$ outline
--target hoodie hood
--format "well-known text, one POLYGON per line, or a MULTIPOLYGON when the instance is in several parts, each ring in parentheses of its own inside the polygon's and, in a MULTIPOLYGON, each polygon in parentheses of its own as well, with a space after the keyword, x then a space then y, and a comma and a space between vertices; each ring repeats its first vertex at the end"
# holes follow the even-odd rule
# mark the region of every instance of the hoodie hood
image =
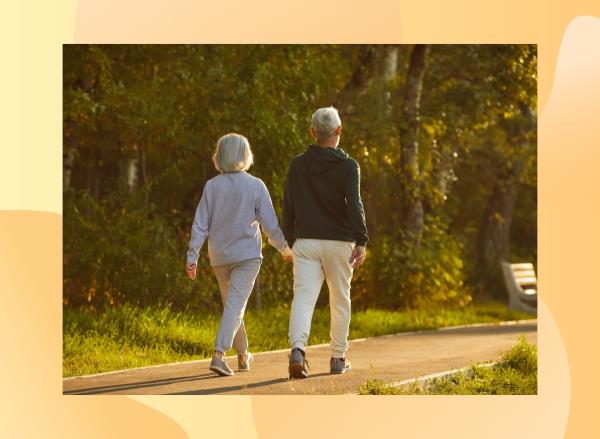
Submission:
POLYGON ((304 160, 307 168, 312 175, 319 175, 324 173, 333 167, 346 160, 349 156, 340 148, 335 148, 331 147, 325 148, 315 145, 311 145, 304 155, 304 160))

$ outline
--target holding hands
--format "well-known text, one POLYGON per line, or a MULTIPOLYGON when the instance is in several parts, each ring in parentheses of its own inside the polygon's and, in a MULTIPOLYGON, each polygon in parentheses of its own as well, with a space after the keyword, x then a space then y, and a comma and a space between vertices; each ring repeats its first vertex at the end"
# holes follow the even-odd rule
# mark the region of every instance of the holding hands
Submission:
POLYGON ((285 262, 293 262, 293 253, 291 249, 290 248, 286 246, 286 248, 281 252, 282 258, 285 262))
MULTIPOLYGON (((197 275, 197 265, 195 264, 186 264, 186 273, 190 280, 195 280, 195 279, 197 275)), ((282 259, 286 262, 293 262, 293 253, 289 247, 286 247, 282 252, 281 250, 282 259)))
MULTIPOLYGON (((190 280, 195 280, 195 279, 197 275, 197 265, 195 264, 186 264, 186 273, 190 280)), ((281 252, 282 258, 285 262, 293 262, 293 253, 289 247, 287 247, 281 252)))

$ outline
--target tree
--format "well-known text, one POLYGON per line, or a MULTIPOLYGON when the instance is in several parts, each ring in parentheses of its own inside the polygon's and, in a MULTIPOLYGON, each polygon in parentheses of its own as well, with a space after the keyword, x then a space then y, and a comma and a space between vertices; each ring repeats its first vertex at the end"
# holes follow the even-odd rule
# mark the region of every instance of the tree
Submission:
POLYGON ((403 216, 402 227, 411 243, 419 247, 424 220, 420 186, 419 153, 420 110, 426 61, 429 50, 429 45, 416 44, 413 49, 408 70, 402 105, 401 117, 398 121, 400 136, 400 143, 402 148, 400 166, 403 179, 402 184, 402 212, 403 216))
MULTIPOLYGON (((339 107, 344 126, 341 147, 361 164, 362 192, 370 235, 370 259, 354 276, 354 303, 359 306, 419 306, 428 301, 435 304, 465 304, 470 291, 484 281, 487 291, 499 283, 485 280, 487 271, 492 271, 501 257, 534 257, 536 236, 535 116, 526 116, 520 108, 535 108, 536 78, 535 45, 134 45, 81 45, 64 47, 64 112, 65 296, 73 299, 69 303, 170 302, 179 306, 210 307, 218 295, 208 267, 204 275, 206 283, 196 283, 194 290, 178 276, 192 217, 205 182, 216 174, 210 159, 218 137, 235 130, 248 136, 257 160, 249 172, 265 180, 277 212, 282 202, 284 177, 290 160, 309 146, 308 123, 315 108, 333 104, 339 107), (135 277, 129 274, 128 266, 151 270, 135 277)), ((264 306, 291 298, 291 272, 267 245, 256 298, 264 306)))
POLYGON ((514 210, 522 180, 531 151, 535 149, 535 136, 531 128, 535 126, 535 112, 522 103, 519 113, 504 121, 508 135, 506 140, 511 151, 509 160, 499 161, 495 175, 495 183, 483 215, 478 242, 478 252, 481 265, 480 270, 486 288, 493 292, 497 292, 497 286, 500 280, 500 263, 508 258, 510 247, 510 234, 514 210))

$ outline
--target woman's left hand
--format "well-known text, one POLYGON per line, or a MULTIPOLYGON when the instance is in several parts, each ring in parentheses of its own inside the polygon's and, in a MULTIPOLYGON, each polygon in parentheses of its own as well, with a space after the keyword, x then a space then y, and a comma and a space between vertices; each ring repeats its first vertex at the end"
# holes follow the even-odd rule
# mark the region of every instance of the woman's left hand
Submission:
POLYGON ((288 247, 286 245, 286 248, 281 252, 282 258, 285 262, 292 262, 293 260, 293 254, 292 250, 288 247))
POLYGON ((186 270, 188 277, 192 280, 194 280, 196 277, 197 272, 197 268, 196 264, 187 264, 186 266, 186 270))

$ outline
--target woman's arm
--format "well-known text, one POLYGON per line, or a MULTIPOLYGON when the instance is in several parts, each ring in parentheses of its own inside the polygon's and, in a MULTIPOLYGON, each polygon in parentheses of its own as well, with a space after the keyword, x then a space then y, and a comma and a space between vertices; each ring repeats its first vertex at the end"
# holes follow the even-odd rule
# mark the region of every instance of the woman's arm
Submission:
POLYGON ((257 207, 257 219, 268 238, 268 242, 285 256, 287 254, 291 252, 280 228, 278 222, 267 187, 261 180, 260 184, 257 207))
POLYGON ((209 183, 207 182, 204 188, 202 196, 196 210, 194 221, 191 230, 191 234, 187 254, 187 265, 196 265, 200 251, 209 233, 209 214, 208 191, 209 183))

